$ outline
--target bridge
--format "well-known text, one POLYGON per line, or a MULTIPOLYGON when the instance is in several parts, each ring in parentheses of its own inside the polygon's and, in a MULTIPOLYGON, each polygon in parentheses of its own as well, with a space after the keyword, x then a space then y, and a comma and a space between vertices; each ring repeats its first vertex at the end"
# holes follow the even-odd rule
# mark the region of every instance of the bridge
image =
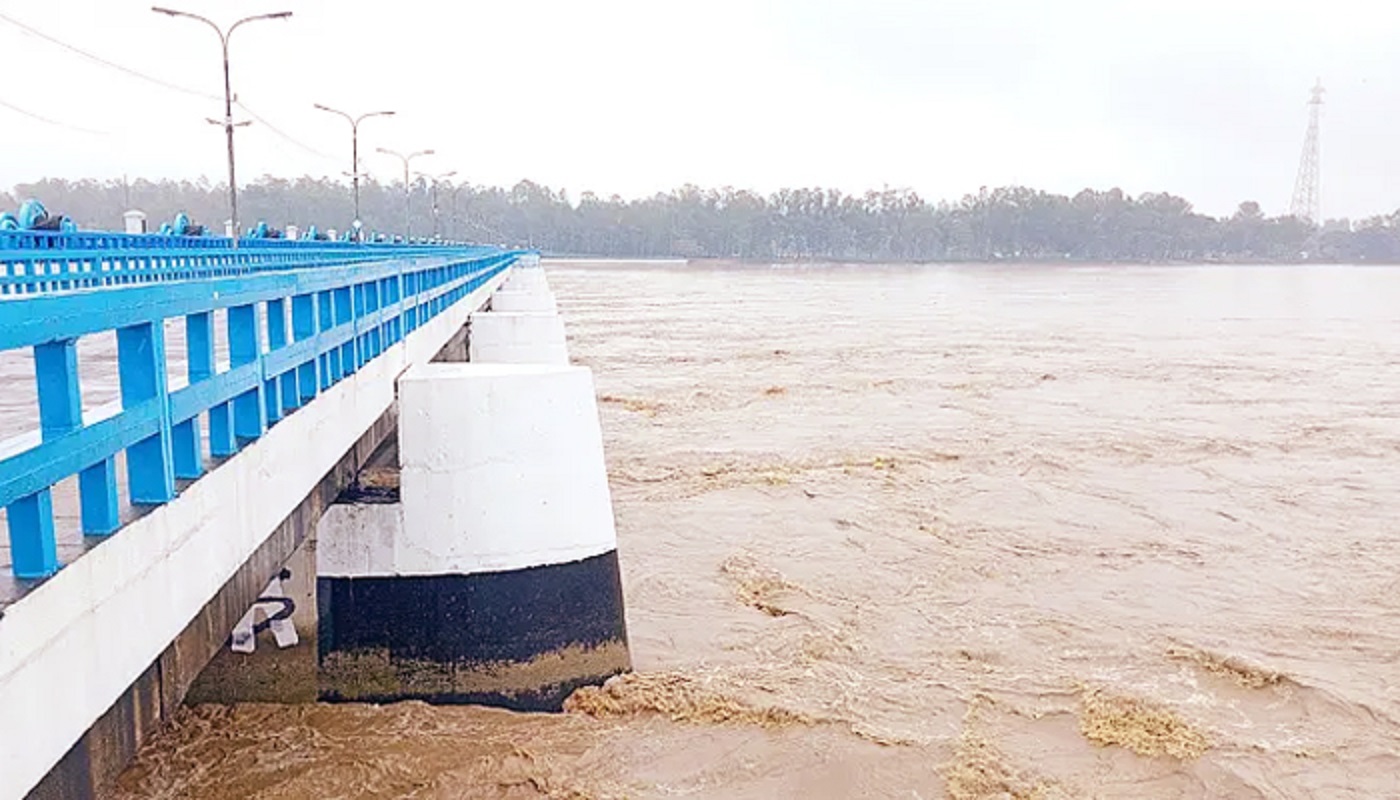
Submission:
POLYGON ((536 252, 462 244, 267 239, 0 229, 0 505, 8 536, 0 551, 0 798, 99 796, 145 740, 189 697, 230 701, 264 699, 481 702, 520 708, 555 709, 572 688, 629 669, 613 522, 590 372, 568 364, 564 330, 536 252))

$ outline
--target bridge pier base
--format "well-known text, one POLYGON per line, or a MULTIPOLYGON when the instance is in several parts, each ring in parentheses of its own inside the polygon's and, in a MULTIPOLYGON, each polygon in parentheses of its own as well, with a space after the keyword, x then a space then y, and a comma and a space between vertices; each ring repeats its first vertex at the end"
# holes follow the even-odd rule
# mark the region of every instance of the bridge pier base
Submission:
POLYGON ((569 359, 563 322, 558 313, 540 312, 510 312, 490 311, 473 313, 470 320, 469 361, 475 363, 549 364, 568 365, 569 359))
POLYGON ((570 692, 630 668, 613 518, 591 371, 579 366, 478 364, 422 364, 400 378, 400 504, 333 506, 318 529, 319 682, 321 699, 381 702, 413 698, 446 703, 482 703, 524 710, 558 710, 570 692))
POLYGON ((535 312, 554 313, 558 310, 555 298, 549 287, 543 269, 536 267, 523 267, 513 271, 505 283, 492 295, 491 310, 497 312, 535 312))
POLYGON ((508 276, 501 286, 501 290, 512 291, 522 290, 527 291, 548 290, 546 271, 536 261, 529 263, 522 261, 508 276))

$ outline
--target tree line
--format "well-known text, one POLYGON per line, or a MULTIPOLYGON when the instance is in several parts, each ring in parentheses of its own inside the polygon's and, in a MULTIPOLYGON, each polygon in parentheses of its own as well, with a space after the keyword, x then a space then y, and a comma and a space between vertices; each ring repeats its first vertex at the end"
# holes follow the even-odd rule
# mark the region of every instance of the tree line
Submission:
MULTIPOLYGON (((953 202, 931 202, 910 190, 890 189, 854 194, 819 188, 784 189, 767 195, 735 188, 705 189, 690 185, 644 198, 600 197, 588 191, 576 198, 528 180, 509 188, 419 181, 405 185, 367 180, 361 183, 360 202, 365 230, 395 235, 410 227, 413 235, 536 247, 549 254, 580 256, 888 261, 966 261, 1297 262, 1299 261, 1400 263, 1400 211, 1359 221, 1335 220, 1321 226, 1291 216, 1269 217, 1253 202, 1245 202, 1229 217, 1214 217, 1196 212, 1187 200, 1165 193, 1128 194, 1119 189, 1082 191, 1070 197, 1017 186, 981 190, 953 202)), ((227 212, 227 187, 205 181, 113 181, 45 179, 0 195, 0 208, 13 208, 27 198, 38 198, 52 212, 68 215, 84 229, 121 229, 123 211, 134 208, 147 212, 153 228, 183 212, 212 231, 222 231, 227 212)), ((291 180, 266 176, 239 190, 242 223, 344 230, 355 213, 349 184, 308 177, 291 180)))

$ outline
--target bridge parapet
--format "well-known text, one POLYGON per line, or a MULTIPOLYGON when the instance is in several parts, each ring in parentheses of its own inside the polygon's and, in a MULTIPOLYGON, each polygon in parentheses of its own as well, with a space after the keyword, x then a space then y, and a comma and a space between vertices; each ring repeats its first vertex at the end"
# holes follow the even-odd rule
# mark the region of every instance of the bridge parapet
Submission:
POLYGON ((487 256, 504 252, 500 248, 462 243, 407 244, 399 243, 363 243, 317 240, 241 239, 236 249, 229 238, 105 232, 60 232, 21 230, 0 230, 0 295, 30 294, 124 285, 240 275, 266 271, 283 271, 325 266, 341 266, 415 256, 487 256))
POLYGON ((177 480, 199 479, 211 459, 231 457, 275 423, 364 366, 376 356, 510 266, 525 253, 472 245, 365 244, 321 241, 247 240, 235 250, 228 239, 131 234, 0 231, 0 350, 32 349, 40 429, 0 443, 0 505, 6 508, 12 574, 19 578, 44 578, 60 569, 50 492, 58 482, 78 475, 83 534, 105 537, 120 528, 116 455, 125 452, 128 501, 135 506, 161 505, 175 497, 177 480), (115 331, 120 402, 85 411, 79 378, 77 342, 83 337, 115 331), (185 378, 173 377, 165 336, 168 319, 183 330, 185 378), (227 342, 227 361, 217 357, 216 341, 227 342))

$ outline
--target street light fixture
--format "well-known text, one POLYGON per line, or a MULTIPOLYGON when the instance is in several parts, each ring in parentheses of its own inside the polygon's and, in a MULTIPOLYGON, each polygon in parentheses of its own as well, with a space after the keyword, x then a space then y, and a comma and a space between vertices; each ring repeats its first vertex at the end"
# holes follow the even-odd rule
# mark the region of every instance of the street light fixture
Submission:
POLYGON ((234 129, 248 123, 234 124, 232 117, 232 96, 230 78, 228 48, 229 38, 238 27, 252 21, 290 18, 293 12, 285 11, 251 16, 238 20, 225 30, 209 19, 192 13, 161 7, 153 6, 151 11, 173 17, 183 17, 199 21, 211 27, 219 37, 222 46, 225 105, 225 116, 222 123, 216 120, 208 120, 215 125, 222 124, 226 131, 229 181, 230 215, 233 229, 232 246, 237 248, 241 231, 237 207, 237 195, 234 150, 234 129))
MULTIPOLYGON (((360 174, 358 168, 358 125, 365 119, 378 116, 394 116, 396 111, 385 111, 367 112, 356 117, 345 112, 317 103, 313 106, 319 110, 339 115, 349 121, 352 127, 352 169, 351 173, 354 199, 354 218, 356 222, 360 222, 359 180, 360 174)), ((357 236, 359 228, 357 226, 356 230, 357 236)))
POLYGON ((377 148, 377 152, 395 157, 401 160, 403 167, 403 175, 405 198, 405 242, 411 237, 411 215, 410 211, 411 195, 409 182, 410 178, 410 162, 415 158, 422 156, 432 155, 436 152, 431 149, 418 151, 405 155, 398 152, 381 147, 377 148))
POLYGON ((452 170, 447 172, 436 175, 431 175, 427 173, 421 172, 416 173, 418 177, 430 181, 433 224, 433 234, 436 239, 440 234, 438 195, 437 191, 439 182, 457 175, 456 170, 452 170))

